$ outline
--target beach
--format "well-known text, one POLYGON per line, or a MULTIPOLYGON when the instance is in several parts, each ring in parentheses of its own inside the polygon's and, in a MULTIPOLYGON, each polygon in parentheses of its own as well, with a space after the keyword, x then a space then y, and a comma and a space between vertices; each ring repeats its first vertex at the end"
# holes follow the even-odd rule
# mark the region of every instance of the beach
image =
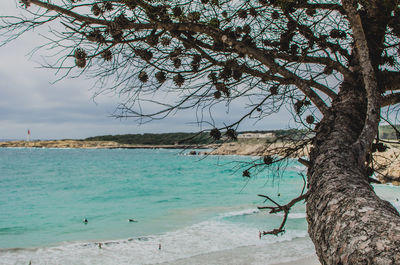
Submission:
MULTIPOLYGON (((4 265, 15 264, 55 264, 59 265, 94 264, 111 265, 122 264, 175 265, 200 265, 204 264, 217 265, 276 265, 280 264, 285 265, 320 265, 315 254, 309 252, 313 247, 311 242, 298 239, 293 242, 298 244, 286 244, 289 242, 285 241, 272 244, 264 242, 259 243, 255 245, 224 249, 225 250, 213 250, 199 254, 195 254, 198 250, 192 249, 193 253, 190 254, 176 244, 172 243, 168 246, 168 240, 161 241, 161 251, 158 247, 150 238, 147 242, 138 242, 137 240, 125 241, 104 241, 99 249, 98 243, 74 244, 44 248, 32 249, 26 250, 21 249, 10 251, 0 250, 0 264, 4 265), (283 255, 289 246, 292 253, 288 255, 283 255)), ((190 241, 185 244, 188 249, 192 248, 190 241)))
POLYGON ((318 265, 322 264, 318 261, 317 255, 313 256, 299 260, 291 261, 292 262, 279 263, 279 265, 318 265))
POLYGON ((257 247, 243 247, 243 248, 231 250, 220 252, 209 253, 196 256, 184 259, 176 260, 172 262, 158 263, 160 265, 201 265, 205 264, 212 265, 220 265, 224 264, 235 265, 301 265, 320 265, 317 256, 315 254, 310 256, 296 259, 290 258, 293 259, 289 261, 276 263, 273 258, 268 259, 267 257, 263 256, 265 249, 257 247))

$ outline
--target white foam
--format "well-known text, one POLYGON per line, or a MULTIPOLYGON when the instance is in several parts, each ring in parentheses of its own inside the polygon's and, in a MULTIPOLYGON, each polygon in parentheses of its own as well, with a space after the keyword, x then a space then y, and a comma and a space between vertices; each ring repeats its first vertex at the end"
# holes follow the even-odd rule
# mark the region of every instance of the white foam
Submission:
MULTIPOLYGON (((293 239, 308 240, 306 231, 288 231, 281 236, 266 236, 259 240, 257 229, 222 221, 205 221, 173 232, 142 238, 102 242, 101 250, 95 242, 83 243, 66 243, 58 246, 33 249, 0 250, 0 264, 29 264, 30 260, 34 264, 66 265, 71 264, 102 264, 106 265, 123 264, 149 264, 175 261, 189 258, 210 253, 223 252, 245 247, 257 247, 264 250, 264 256, 272 255, 276 257, 276 253, 272 253, 271 246, 278 242, 283 245, 295 245, 288 247, 282 247, 279 251, 279 255, 283 258, 292 255, 293 247, 304 248, 304 244, 294 243, 293 239), (161 251, 157 248, 161 243, 161 251)), ((309 255, 311 250, 305 250, 309 255)))
POLYGON ((398 201, 393 201, 392 204, 399 212, 400 210, 400 202, 398 201))
MULTIPOLYGON (((306 213, 304 212, 300 213, 289 213, 288 218, 289 219, 302 219, 306 218, 306 213)), ((277 216, 279 216, 283 217, 284 215, 284 213, 276 213, 277 216)))
POLYGON ((261 212, 256 208, 252 208, 254 209, 248 209, 237 211, 229 212, 221 214, 218 216, 223 218, 226 217, 230 217, 239 216, 250 215, 255 214, 261 212))
POLYGON ((302 219, 306 218, 306 213, 289 213, 288 218, 291 219, 302 219))
POLYGON ((300 164, 296 164, 291 166, 287 169, 300 172, 305 170, 308 168, 300 164))

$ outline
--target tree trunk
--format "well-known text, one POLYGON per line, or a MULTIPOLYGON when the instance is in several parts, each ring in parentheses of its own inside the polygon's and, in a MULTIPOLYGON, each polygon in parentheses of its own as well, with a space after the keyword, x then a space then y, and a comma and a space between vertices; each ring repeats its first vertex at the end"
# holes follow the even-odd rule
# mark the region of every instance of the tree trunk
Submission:
POLYGON ((357 155, 352 149, 352 145, 357 139, 364 125, 366 104, 365 99, 365 94, 360 88, 350 87, 347 89, 343 88, 337 100, 332 103, 332 112, 324 117, 319 126, 310 156, 312 165, 308 173, 308 179, 310 195, 307 199, 307 218, 309 226, 309 234, 315 245, 317 254, 322 264, 400 264, 400 216, 396 209, 388 202, 380 199, 375 193, 368 180, 364 165, 358 166, 357 155))

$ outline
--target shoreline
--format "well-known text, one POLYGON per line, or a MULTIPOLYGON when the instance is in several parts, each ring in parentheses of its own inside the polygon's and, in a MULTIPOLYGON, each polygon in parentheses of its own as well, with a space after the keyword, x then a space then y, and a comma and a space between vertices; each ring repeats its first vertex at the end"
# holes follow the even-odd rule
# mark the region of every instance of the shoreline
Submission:
POLYGON ((191 247, 190 239, 187 246, 183 247, 179 243, 185 240, 177 240, 173 238, 168 233, 155 238, 150 236, 147 240, 136 240, 126 239, 107 241, 97 240, 93 241, 71 242, 63 244, 33 248, 0 249, 0 264, 14 264, 14 260, 20 263, 31 261, 35 264, 40 264, 57 260, 62 264, 76 264, 76 259, 65 259, 67 254, 78 253, 82 257, 86 257, 87 264, 98 264, 101 260, 101 264, 113 265, 118 264, 138 264, 161 265, 200 265, 204 264, 213 265, 229 264, 238 265, 321 265, 315 253, 314 247, 309 239, 303 238, 294 238, 288 241, 265 242, 261 241, 249 245, 235 246, 231 248, 213 249, 214 248, 204 249, 200 253, 191 247), (288 248, 293 252, 281 251, 288 248), (159 249, 159 244, 162 244, 162 250, 159 249), (100 242, 102 247, 98 248, 100 242))
MULTIPOLYGON (((400 149, 399 145, 392 144, 388 144, 388 150, 373 153, 374 167, 375 178, 383 184, 390 183, 396 186, 400 186, 400 149)), ((280 142, 269 144, 252 144, 236 142, 228 143, 223 144, 211 152, 207 152, 208 155, 232 155, 255 156, 260 156, 258 157, 279 155, 284 153, 285 148, 291 148, 291 143, 280 142)), ((292 154, 289 158, 298 159, 305 157, 309 157, 309 151, 311 150, 311 146, 306 146, 301 149, 292 154)))
POLYGON ((298 254, 296 257, 287 255, 283 256, 279 255, 279 248, 285 247, 285 242, 275 242, 275 243, 264 245, 252 245, 236 247, 237 248, 208 252, 164 262, 156 263, 149 263, 153 265, 200 265, 204 264, 213 265, 227 264, 238 265, 259 265, 263 264, 268 265, 321 265, 314 251, 307 254, 297 250, 293 250, 298 254))
POLYGON ((0 142, 0 148, 61 148, 92 149, 216 149, 219 145, 212 144, 198 145, 183 145, 179 144, 173 145, 154 145, 122 144, 112 141, 96 141, 74 140, 45 140, 41 141, 14 141, 0 142))

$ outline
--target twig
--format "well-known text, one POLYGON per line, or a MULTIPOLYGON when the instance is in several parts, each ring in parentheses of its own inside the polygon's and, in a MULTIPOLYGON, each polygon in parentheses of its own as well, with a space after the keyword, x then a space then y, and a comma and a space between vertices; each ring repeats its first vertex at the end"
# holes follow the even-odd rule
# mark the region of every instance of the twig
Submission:
POLYGON ((305 159, 300 158, 299 157, 298 162, 302 164, 308 168, 312 167, 311 166, 311 165, 310 161, 309 161, 305 159))
POLYGON ((291 207, 293 207, 296 203, 305 199, 308 197, 308 192, 303 194, 304 188, 303 186, 303 190, 301 195, 293 199, 288 203, 285 205, 281 205, 276 202, 266 195, 263 195, 259 194, 258 196, 265 198, 278 206, 275 207, 267 206, 256 207, 259 209, 270 209, 270 213, 277 213, 282 211, 284 212, 284 216, 279 228, 274 229, 269 231, 263 231, 262 234, 265 235, 269 234, 274 235, 278 235, 285 232, 284 226, 285 226, 291 207))

